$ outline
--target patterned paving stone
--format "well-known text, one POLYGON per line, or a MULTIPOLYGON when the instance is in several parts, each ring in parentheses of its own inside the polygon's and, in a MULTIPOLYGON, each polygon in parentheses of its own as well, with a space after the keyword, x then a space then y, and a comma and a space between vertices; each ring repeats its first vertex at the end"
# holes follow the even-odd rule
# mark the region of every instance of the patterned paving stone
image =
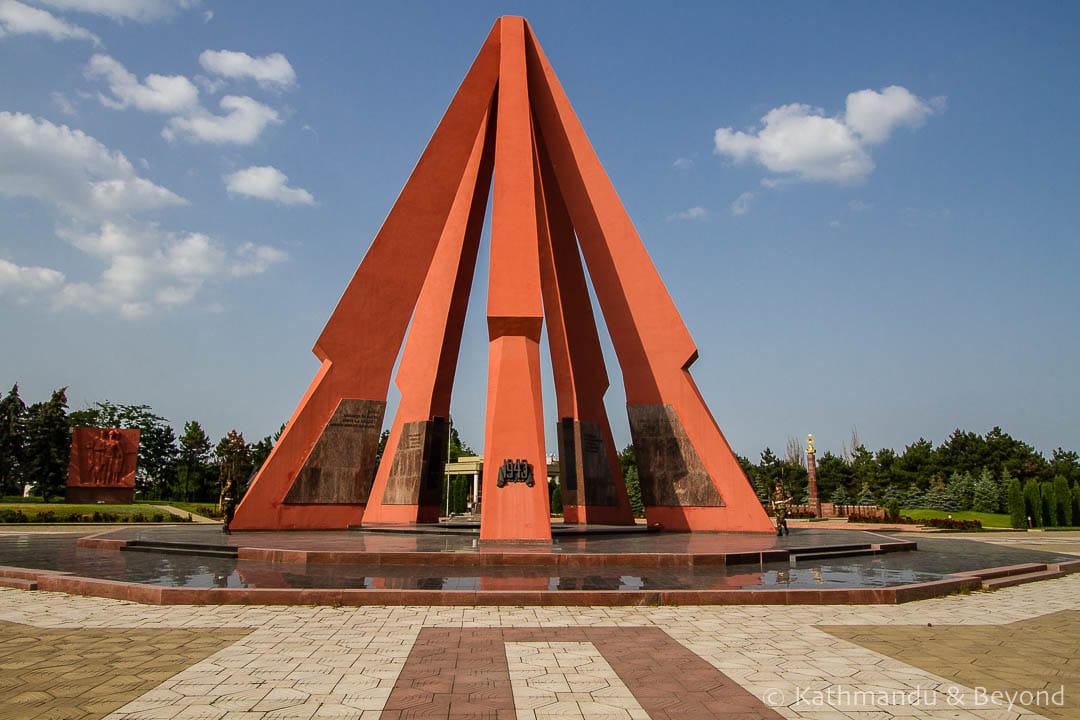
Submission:
POLYGON ((221 628, 209 633, 204 630, 167 629, 46 629, 0 620, 0 716, 8 720, 43 720, 57 718, 96 720, 105 716, 158 685, 163 681, 249 634, 250 630, 221 628))
POLYGON ((1074 720, 1080 716, 1080 610, 1058 612, 998 626, 956 626, 927 624, 916 626, 825 626, 824 631, 880 653, 921 668, 965 686, 984 689, 969 701, 974 706, 988 704, 993 692, 1053 719, 1074 720))
POLYGON ((0 589, 0 627, 18 630, 0 634, 0 680, 0 718, 106 718, 110 720, 197 718, 244 720, 343 718, 553 718, 718 718, 722 720, 1021 720, 1078 718, 1075 706, 1056 711, 972 703, 977 685, 991 687, 988 677, 1009 674, 1026 682, 1062 683, 1073 701, 1076 648, 1066 640, 1080 636, 1075 619, 1080 610, 1080 575, 1018 587, 894 606, 528 607, 364 607, 154 606, 52 593, 0 589), (38 663, 41 675, 62 673, 43 688, 10 681, 38 663), (190 632, 194 656, 167 638, 175 631, 190 632), (99 641, 86 650, 66 639, 96 635, 99 641), (145 656, 125 652, 130 647, 146 647, 145 656), (39 661, 28 653, 47 647, 39 661), (806 699, 811 692, 821 692, 820 702, 806 699), (943 629, 940 638, 918 634, 943 629), (148 686, 133 685, 145 672, 148 686), (101 672, 111 655, 113 672, 101 672))

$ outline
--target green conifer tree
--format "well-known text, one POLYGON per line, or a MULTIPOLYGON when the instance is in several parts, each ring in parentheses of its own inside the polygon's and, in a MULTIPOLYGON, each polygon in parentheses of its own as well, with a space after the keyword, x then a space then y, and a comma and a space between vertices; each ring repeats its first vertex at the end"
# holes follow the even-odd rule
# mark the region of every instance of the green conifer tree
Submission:
POLYGON ((1007 488, 1008 506, 1011 526, 1016 529, 1025 529, 1028 527, 1027 520, 1027 515, 1024 494, 1019 479, 1013 478, 1009 482, 1007 488))
POLYGON ((1072 511, 1072 498, 1066 477, 1058 475, 1054 478, 1053 482, 1056 520, 1058 526, 1072 526, 1074 517, 1072 511))
POLYGON ((44 502, 48 502, 50 498, 63 496, 66 485, 70 452, 71 435, 67 419, 67 408, 66 387, 53 392, 49 402, 35 404, 28 409, 26 462, 27 476, 36 494, 41 496, 44 502))

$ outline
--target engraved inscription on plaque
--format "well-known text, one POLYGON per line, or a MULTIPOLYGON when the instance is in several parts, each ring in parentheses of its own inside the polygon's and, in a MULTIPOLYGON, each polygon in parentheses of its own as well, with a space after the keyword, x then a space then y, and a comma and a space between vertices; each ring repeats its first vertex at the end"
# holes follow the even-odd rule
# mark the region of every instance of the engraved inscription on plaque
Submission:
POLYGON ((598 423, 579 421, 572 418, 562 418, 559 425, 560 465, 563 499, 563 505, 585 504, 595 506, 616 506, 615 489, 602 433, 598 423))
POLYGON ((499 470, 498 474, 497 487, 502 488, 511 483, 523 483, 528 487, 534 487, 535 481, 532 465, 526 460, 522 459, 505 459, 499 470))
POLYGON ((405 505, 438 506, 441 496, 441 483, 444 476, 448 438, 448 425, 445 418, 437 417, 431 420, 406 423, 403 427, 382 501, 386 505, 405 505))
POLYGON ((645 505, 684 507, 719 507, 725 504, 690 441, 677 415, 671 405, 628 405, 631 434, 637 459, 642 496, 645 505))
POLYGON ((342 399, 307 458, 284 500, 285 504, 363 504, 367 502, 373 480, 375 461, 386 401, 342 399))

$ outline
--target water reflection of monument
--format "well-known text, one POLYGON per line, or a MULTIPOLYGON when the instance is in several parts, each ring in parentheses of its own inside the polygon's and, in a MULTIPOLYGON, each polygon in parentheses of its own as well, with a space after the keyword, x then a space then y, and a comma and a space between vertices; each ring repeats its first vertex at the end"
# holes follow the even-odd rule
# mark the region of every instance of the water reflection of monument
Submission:
POLYGON ((133 501, 140 430, 136 429, 98 428, 81 428, 73 429, 66 497, 66 501, 73 503, 129 503, 133 501))

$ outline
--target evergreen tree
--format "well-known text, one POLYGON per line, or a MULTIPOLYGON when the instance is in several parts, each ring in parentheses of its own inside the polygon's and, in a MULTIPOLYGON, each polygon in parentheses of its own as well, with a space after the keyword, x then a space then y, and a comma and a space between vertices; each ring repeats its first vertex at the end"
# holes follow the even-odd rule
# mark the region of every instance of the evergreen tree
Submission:
POLYGON ((244 439, 242 434, 233 429, 228 432, 219 442, 215 449, 215 453, 219 463, 219 490, 218 505, 220 510, 226 486, 231 483, 236 499, 242 498, 244 493, 246 480, 250 472, 250 459, 248 446, 244 439))
POLYGON ((1059 526, 1071 526, 1073 523, 1072 502, 1072 498, 1066 477, 1058 476, 1054 478, 1053 483, 1056 524, 1059 526))
POLYGON ((211 441, 197 420, 185 423, 183 435, 179 438, 178 481, 179 498, 189 501, 197 500, 210 501, 212 491, 208 488, 209 468, 212 446, 211 441))
POLYGON ((1007 488, 1008 506, 1011 526, 1016 529, 1025 529, 1028 527, 1025 501, 1024 494, 1019 479, 1014 478, 1009 481, 1007 488))
POLYGON ((916 483, 912 482, 904 493, 902 502, 905 507, 909 509, 917 509, 926 507, 925 494, 921 491, 916 483))
POLYGON ((551 489, 550 492, 550 513, 553 515, 563 515, 563 509, 561 497, 561 482, 550 482, 551 489))
POLYGON ((1053 483, 1049 482, 1039 483, 1041 497, 1044 526, 1049 527, 1053 527, 1058 525, 1057 516, 1057 504, 1055 490, 1053 483))
POLYGON ((857 500, 857 505, 868 506, 873 506, 877 504, 876 498, 870 487, 870 482, 864 482, 859 496, 857 500))
POLYGON ((1072 487, 1072 492, 1073 522, 1080 526, 1080 482, 1078 482, 1072 487))
POLYGON ((836 505, 846 505, 850 504, 850 499, 846 491, 843 487, 837 487, 830 496, 830 502, 836 505))
POLYGON ((0 495, 22 495, 23 482, 22 478, 26 444, 26 405, 19 396, 18 386, 16 383, 9 392, 0 402, 0 495))
POLYGON ((1023 487, 1027 515, 1031 520, 1032 527, 1043 527, 1043 504, 1038 481, 1033 478, 1028 478, 1023 487))
POLYGON ((974 480, 970 472, 966 470, 962 473, 954 472, 945 487, 945 491, 948 495, 953 510, 968 510, 972 508, 974 496, 974 480))
POLYGON ((27 432, 26 461, 27 477, 32 484, 35 493, 48 502, 50 498, 62 496, 65 491, 70 453, 71 435, 67 419, 67 409, 66 388, 61 388, 53 393, 49 402, 35 404, 27 410, 27 432))
POLYGON ((273 449, 275 443, 271 436, 265 436, 264 438, 250 445, 249 452, 252 465, 254 471, 260 470, 273 449))
POLYGON ((945 484, 938 478, 931 486, 925 494, 925 506, 931 509, 946 511, 958 511, 959 508, 952 494, 947 490, 945 484))
POLYGON ((637 466, 633 465, 628 468, 625 472, 624 478, 631 507, 636 517, 644 517, 645 513, 637 466))
POLYGON ((983 468, 978 478, 973 484, 973 490, 972 509, 979 512, 997 513, 1001 505, 999 487, 988 469, 983 468))

